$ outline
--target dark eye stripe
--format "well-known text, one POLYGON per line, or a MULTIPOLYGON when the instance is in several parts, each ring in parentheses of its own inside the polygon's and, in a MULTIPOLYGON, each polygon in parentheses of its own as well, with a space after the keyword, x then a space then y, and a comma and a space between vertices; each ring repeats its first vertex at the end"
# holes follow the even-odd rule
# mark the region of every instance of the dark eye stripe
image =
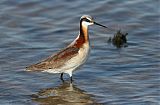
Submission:
POLYGON ((86 22, 90 22, 90 20, 86 19, 86 22))
POLYGON ((91 21, 86 18, 84 18, 83 21, 89 22, 91 21))

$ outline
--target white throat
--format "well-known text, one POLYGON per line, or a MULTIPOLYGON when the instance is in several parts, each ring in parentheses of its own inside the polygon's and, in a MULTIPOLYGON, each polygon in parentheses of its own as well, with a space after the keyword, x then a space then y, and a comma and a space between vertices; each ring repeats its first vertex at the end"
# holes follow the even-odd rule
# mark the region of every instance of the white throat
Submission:
POLYGON ((87 29, 90 24, 90 23, 83 21, 82 23, 82 27, 86 28, 87 29))

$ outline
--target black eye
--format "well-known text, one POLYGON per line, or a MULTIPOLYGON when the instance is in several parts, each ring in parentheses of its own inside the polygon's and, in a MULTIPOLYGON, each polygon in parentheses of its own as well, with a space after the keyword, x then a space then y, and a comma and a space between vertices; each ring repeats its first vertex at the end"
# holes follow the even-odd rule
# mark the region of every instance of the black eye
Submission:
POLYGON ((90 23, 92 21, 86 18, 83 18, 81 21, 89 22, 90 23))
POLYGON ((86 22, 90 22, 90 20, 86 19, 85 20, 86 22))
POLYGON ((90 20, 86 19, 86 22, 90 22, 90 20))

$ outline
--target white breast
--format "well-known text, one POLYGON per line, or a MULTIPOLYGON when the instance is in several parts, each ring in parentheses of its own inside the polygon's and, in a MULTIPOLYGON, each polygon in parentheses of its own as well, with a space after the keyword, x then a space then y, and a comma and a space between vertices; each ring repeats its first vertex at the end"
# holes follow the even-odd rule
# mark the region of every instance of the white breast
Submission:
POLYGON ((89 47, 89 43, 87 43, 83 44, 83 45, 80 49, 77 55, 66 62, 64 68, 66 69, 64 70, 69 70, 73 71, 74 70, 81 65, 87 60, 89 53, 90 48, 89 47))
POLYGON ((90 49, 89 44, 90 43, 87 43, 83 44, 83 45, 78 52, 78 54, 74 57, 69 60, 61 67, 57 69, 49 69, 42 72, 57 73, 67 73, 71 76, 73 71, 78 67, 83 64, 84 64, 88 57, 90 49))

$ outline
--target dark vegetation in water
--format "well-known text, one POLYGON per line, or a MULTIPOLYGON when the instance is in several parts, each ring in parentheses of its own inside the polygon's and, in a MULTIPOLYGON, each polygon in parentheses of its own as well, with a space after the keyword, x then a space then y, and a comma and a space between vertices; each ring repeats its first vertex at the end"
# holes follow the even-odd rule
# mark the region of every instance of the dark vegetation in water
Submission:
POLYGON ((129 34, 127 33, 122 33, 119 29, 114 35, 113 39, 111 36, 108 41, 110 43, 111 43, 118 48, 125 47, 127 47, 127 37, 125 37, 129 34))

